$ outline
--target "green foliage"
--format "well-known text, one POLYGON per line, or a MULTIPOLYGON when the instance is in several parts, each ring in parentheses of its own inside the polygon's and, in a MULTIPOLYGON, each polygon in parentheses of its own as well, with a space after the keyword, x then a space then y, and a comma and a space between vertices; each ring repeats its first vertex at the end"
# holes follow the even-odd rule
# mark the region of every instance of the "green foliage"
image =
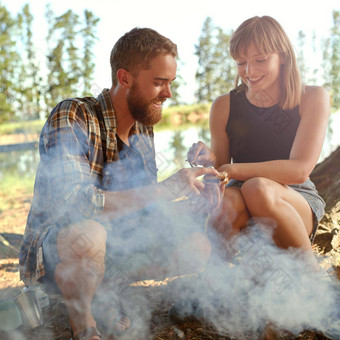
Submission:
MULTIPOLYGON (((173 126, 172 117, 176 115, 180 116, 181 125, 178 129, 184 128, 190 124, 190 125, 194 124, 188 119, 191 115, 198 115, 205 114, 209 113, 211 105, 210 103, 200 103, 202 104, 186 105, 172 106, 163 109, 162 116, 162 120, 155 127, 156 130, 161 130, 173 126)), ((45 122, 45 120, 32 120, 30 121, 22 121, 18 122, 4 123, 0 125, 0 135, 6 135, 19 133, 34 134, 38 134, 40 133, 45 122)), ((201 119, 196 122, 197 124, 206 126, 208 123, 208 119, 201 119)))
POLYGON ((66 98, 87 95, 91 94, 91 87, 93 78, 94 66, 92 50, 96 39, 95 32, 95 28, 99 21, 90 11, 84 10, 84 20, 85 26, 81 25, 82 20, 80 20, 79 15, 69 10, 56 18, 48 5, 46 15, 50 24, 48 38, 48 46, 47 65, 49 70, 48 75, 48 88, 46 92, 47 105, 49 109, 61 100, 66 98))
POLYGON ((333 109, 338 110, 340 107, 340 11, 333 11, 333 26, 331 30, 331 35, 330 39, 331 43, 330 45, 331 49, 331 63, 330 74, 332 94, 332 103, 333 109))
POLYGON ((16 49, 15 37, 16 31, 16 22, 5 7, 0 4, 0 23, 1 21, 0 30, 0 123, 6 121, 14 112, 13 102, 15 101, 15 76, 17 73, 17 63, 19 59, 19 55, 16 49))
POLYGON ((155 127, 156 130, 159 130, 163 128, 179 124, 183 127, 188 124, 192 124, 189 118, 193 115, 196 115, 198 119, 197 124, 206 124, 208 119, 203 119, 199 118, 202 114, 206 114, 210 112, 211 103, 201 103, 199 104, 187 105, 171 106, 167 108, 163 109, 162 115, 162 119, 155 127), (176 116, 179 118, 178 121, 173 118, 176 116))
MULTIPOLYGON (((173 106, 163 109, 162 116, 162 120, 155 126, 155 130, 161 130, 173 126, 172 118, 175 114, 180 116, 181 126, 178 127, 178 129, 185 128, 190 124, 190 125, 194 124, 188 120, 189 116, 193 114, 195 115, 205 114, 209 113, 211 104, 207 103, 200 103, 202 104, 187 105, 173 106)), ((32 120, 30 121, 22 121, 18 122, 4 123, 0 125, 0 135, 7 135, 19 133, 32 134, 40 134, 40 133, 45 122, 45 120, 32 120)), ((208 126, 208 119, 201 119, 195 123, 199 125, 208 126)))
POLYGON ((9 197, 13 196, 13 194, 19 190, 28 193, 32 192, 32 190, 34 183, 34 177, 28 177, 22 176, 24 177, 16 176, 7 176, 5 180, 0 181, 0 192, 4 193, 9 197))
POLYGON ((180 86, 184 86, 187 84, 186 83, 181 75, 181 69, 183 65, 181 61, 182 60, 177 60, 177 71, 176 78, 171 84, 171 90, 172 94, 171 98, 168 99, 167 102, 171 106, 177 106, 183 104, 184 104, 181 98, 180 91, 179 92, 180 86))
POLYGON ((32 189, 34 185, 34 181, 35 177, 33 176, 29 177, 23 176, 19 176, 13 175, 15 176, 7 176, 0 181, 0 211, 6 211, 9 209, 13 209, 14 203, 15 203, 14 199, 20 192, 20 195, 24 194, 28 194, 32 193, 32 189))
POLYGON ((91 90, 94 70, 95 68, 95 64, 93 61, 94 56, 92 51, 96 38, 93 28, 99 23, 99 19, 94 16, 92 12, 86 10, 84 11, 85 23, 85 27, 81 31, 82 37, 84 42, 83 51, 83 55, 82 72, 84 84, 83 91, 83 95, 92 95, 91 90))
POLYGON ((297 62, 301 76, 303 82, 306 82, 306 77, 307 69, 304 56, 304 52, 306 40, 306 36, 304 32, 300 30, 298 33, 298 49, 296 57, 297 57, 297 62))
POLYGON ((44 120, 35 120, 33 121, 25 121, 10 123, 5 123, 0 125, 0 135, 7 135, 19 133, 34 134, 38 134, 40 133, 45 122, 44 120))
POLYGON ((46 108, 47 114, 61 99, 90 94, 94 71, 93 52, 96 26, 99 20, 90 11, 84 10, 84 20, 80 19, 79 15, 70 10, 61 15, 56 17, 48 4, 46 16, 49 27, 47 38, 48 46, 46 60, 48 71, 42 75, 41 60, 39 64, 36 55, 36 47, 33 43, 32 23, 34 19, 28 4, 24 5, 16 17, 12 16, 4 6, 0 5, 0 123, 18 120, 30 120, 39 118, 41 111, 46 108))
MULTIPOLYGON (((45 61, 38 61, 36 54, 36 47, 33 42, 32 22, 34 18, 30 10, 29 4, 25 4, 16 16, 12 16, 0 1, 0 124, 10 121, 37 119, 42 110, 46 110, 46 115, 62 99, 76 96, 93 95, 93 77, 95 66, 93 50, 97 38, 96 31, 99 20, 92 12, 86 10, 80 15, 70 10, 56 17, 51 8, 47 4, 46 17, 48 25, 46 60, 47 72, 42 73, 42 65, 45 61)), ((231 90, 234 86, 234 80, 236 76, 236 69, 233 61, 229 54, 229 43, 232 31, 225 32, 219 27, 213 24, 212 19, 208 17, 203 24, 201 34, 195 47, 195 54, 198 58, 198 66, 196 74, 196 79, 198 87, 196 102, 210 103, 222 94, 231 90)), ((298 62, 306 82, 315 84, 323 71, 324 85, 331 94, 333 110, 338 110, 340 106, 340 11, 333 10, 333 25, 329 35, 323 40, 322 45, 323 58, 322 65, 314 65, 312 69, 305 64, 304 55, 306 35, 300 30, 298 40, 298 62)), ((180 110, 180 115, 185 125, 192 111, 186 105, 186 109, 179 107, 183 102, 180 95, 180 87, 186 83, 181 76, 181 68, 185 67, 179 61, 177 76, 171 87, 173 95, 168 101, 171 106, 175 106, 175 110, 180 110)), ((166 109, 160 126, 172 124, 171 115, 166 109)))
POLYGON ((212 19, 209 16, 204 23, 199 41, 195 48, 196 49, 195 54, 198 58, 199 67, 196 73, 196 80, 198 84, 197 98, 199 102, 205 101, 207 102, 211 102, 219 96, 229 91, 233 86, 236 75, 236 71, 234 66, 234 62, 229 53, 229 43, 231 35, 231 32, 226 33, 220 28, 213 25, 212 19))
POLYGON ((20 72, 18 75, 18 84, 20 84, 17 88, 17 98, 18 108, 17 110, 20 114, 19 118, 27 120, 39 118, 39 114, 41 110, 40 101, 41 101, 42 83, 41 85, 42 78, 40 74, 39 64, 36 58, 35 47, 33 43, 32 24, 34 18, 31 13, 29 5, 25 4, 18 16, 18 26, 20 39, 18 39, 21 50, 22 50, 20 62, 20 72))
POLYGON ((333 26, 331 29, 330 36, 324 40, 323 45, 323 61, 324 77, 325 81, 324 86, 329 90, 331 94, 332 104, 332 109, 335 111, 339 110, 340 106, 340 11, 335 10, 333 13, 333 26))

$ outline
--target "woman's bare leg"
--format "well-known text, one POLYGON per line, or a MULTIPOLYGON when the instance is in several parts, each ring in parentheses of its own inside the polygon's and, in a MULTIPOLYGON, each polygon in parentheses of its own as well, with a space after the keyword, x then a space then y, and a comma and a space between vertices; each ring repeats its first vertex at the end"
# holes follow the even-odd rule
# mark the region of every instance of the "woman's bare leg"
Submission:
POLYGON ((273 220, 273 225, 275 228, 273 236, 275 241, 278 246, 283 248, 294 247, 302 249, 309 255, 311 265, 317 269, 319 267, 313 253, 309 237, 313 228, 313 218, 311 209, 304 197, 289 187, 265 178, 253 178, 246 181, 241 188, 241 192, 249 212, 254 219, 259 218, 269 218, 273 220))

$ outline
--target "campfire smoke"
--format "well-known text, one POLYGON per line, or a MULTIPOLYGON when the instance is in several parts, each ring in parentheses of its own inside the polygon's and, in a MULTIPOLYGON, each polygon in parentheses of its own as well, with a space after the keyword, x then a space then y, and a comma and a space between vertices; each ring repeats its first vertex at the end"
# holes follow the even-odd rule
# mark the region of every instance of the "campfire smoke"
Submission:
MULTIPOLYGON (((106 272, 104 280, 110 282, 101 288, 94 300, 94 313, 100 320, 105 318, 103 306, 109 302, 121 309, 132 319, 132 332, 129 339, 147 339, 152 337, 150 326, 152 314, 152 295, 150 291, 136 286, 136 282, 146 279, 165 282, 167 298, 189 302, 197 300, 205 320, 213 325, 219 333, 240 339, 255 339, 260 337, 268 324, 295 334, 307 329, 314 329, 326 333, 331 330, 340 334, 339 293, 334 284, 322 280, 319 274, 310 270, 301 251, 294 249, 283 250, 275 246, 271 232, 274 227, 269 225, 253 225, 227 243, 221 240, 221 236, 212 232, 209 236, 213 251, 207 264, 193 275, 184 279, 180 275, 185 274, 180 267, 178 273, 173 271, 167 276, 142 276, 138 279, 141 268, 153 267, 162 268, 169 266, 174 245, 184 240, 191 234, 204 233, 204 219, 199 213, 205 202, 198 200, 188 205, 192 210, 178 214, 172 205, 160 202, 149 205, 146 209, 112 222, 112 236, 108 237, 106 260, 106 272), (235 254, 230 260, 226 259, 229 252, 235 254)), ((87 218, 82 210, 76 211, 69 202, 79 202, 86 197, 82 191, 84 183, 79 181, 77 174, 61 178, 55 175, 54 170, 61 166, 53 152, 54 159, 48 160, 38 170, 44 172, 45 180, 51 183, 50 196, 63 203, 54 205, 60 207, 59 211, 49 210, 55 217, 63 221, 67 218, 71 221, 87 218)), ((140 185, 142 175, 137 174, 129 178, 132 187, 140 185)), ((90 247, 93 240, 82 234, 79 239, 85 247, 90 247)), ((192 258, 192 250, 184 247, 189 252, 180 254, 183 260, 192 258)), ((99 185, 92 180, 89 168, 86 184, 99 185)), ((96 271, 96 262, 88 263, 90 270, 96 271)), ((64 169, 78 168, 73 164, 63 164, 64 169)), ((117 161, 115 166, 119 168, 121 164, 117 161)))

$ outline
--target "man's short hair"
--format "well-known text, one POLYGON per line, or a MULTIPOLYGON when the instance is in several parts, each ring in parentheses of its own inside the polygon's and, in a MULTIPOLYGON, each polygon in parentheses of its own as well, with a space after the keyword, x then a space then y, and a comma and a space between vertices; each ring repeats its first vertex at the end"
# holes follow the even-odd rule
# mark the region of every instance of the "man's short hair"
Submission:
POLYGON ((110 60, 112 76, 112 83, 115 87, 117 83, 117 71, 120 69, 124 69, 135 75, 142 69, 147 69, 151 60, 155 57, 162 54, 167 55, 169 54, 177 58, 177 45, 175 44, 169 39, 161 35, 153 29, 147 28, 135 28, 122 36, 115 44, 111 52, 110 60))

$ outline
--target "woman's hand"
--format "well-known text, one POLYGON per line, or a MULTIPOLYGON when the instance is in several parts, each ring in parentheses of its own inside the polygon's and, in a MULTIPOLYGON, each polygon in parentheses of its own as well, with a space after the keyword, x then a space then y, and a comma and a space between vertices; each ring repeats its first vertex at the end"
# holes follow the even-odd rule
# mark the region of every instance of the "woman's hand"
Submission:
POLYGON ((198 165, 207 166, 211 166, 215 164, 216 159, 215 155, 203 142, 199 141, 199 142, 193 144, 190 148, 187 154, 187 159, 189 163, 195 166, 198 165))
POLYGON ((167 198, 174 199, 184 196, 190 196, 199 195, 204 188, 204 182, 197 178, 204 175, 218 176, 219 172, 214 168, 196 167, 191 168, 184 168, 178 171, 159 184, 167 188, 167 198))

